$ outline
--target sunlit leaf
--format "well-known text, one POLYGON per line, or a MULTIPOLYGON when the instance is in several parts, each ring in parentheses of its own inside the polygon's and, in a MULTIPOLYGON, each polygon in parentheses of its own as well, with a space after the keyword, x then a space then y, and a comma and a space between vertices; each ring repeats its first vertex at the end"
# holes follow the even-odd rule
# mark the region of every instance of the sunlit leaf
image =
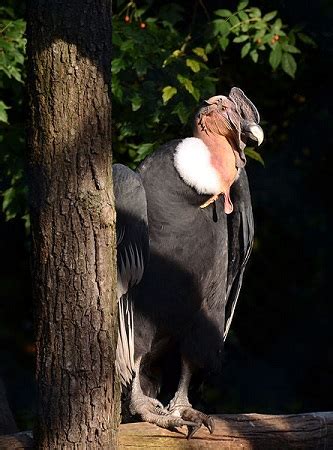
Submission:
POLYGON ((283 44, 283 49, 288 52, 291 53, 300 53, 300 50, 294 46, 289 44, 283 44))
POLYGON ((247 35, 242 35, 240 36, 236 37, 232 40, 234 41, 232 42, 239 43, 243 42, 249 39, 249 36, 247 35))
POLYGON ((186 64, 192 71, 196 73, 200 71, 200 63, 198 61, 188 58, 186 60, 186 64))
POLYGON ((265 165, 264 161, 261 155, 256 151, 252 148, 250 147, 246 147, 245 150, 245 154, 255 161, 260 162, 264 167, 265 165))
POLYGON ((0 122, 7 123, 8 123, 8 115, 6 111, 9 107, 5 105, 6 104, 2 101, 0 101, 0 122))
POLYGON ((131 102, 132 106, 132 110, 135 111, 139 110, 141 108, 143 99, 141 95, 140 97, 140 94, 136 94, 132 97, 131 102))
POLYGON ((214 14, 221 17, 228 17, 232 15, 232 12, 230 10, 226 9, 220 9, 215 11, 214 10, 214 14))
POLYGON ((177 88, 176 88, 172 86, 167 86, 163 88, 162 93, 163 103, 166 104, 177 92, 177 88))
POLYGON ((295 73, 297 68, 297 64, 293 56, 289 53, 283 53, 282 58, 282 68, 287 74, 293 78, 295 77, 295 73))
POLYGON ((229 38, 225 36, 221 36, 223 37, 219 38, 219 44, 224 51, 228 46, 229 44, 229 38))
POLYGON ((178 74, 177 77, 178 80, 190 94, 192 94, 194 93, 194 89, 192 81, 188 78, 180 74, 178 74))
POLYGON ((124 59, 120 58, 116 58, 112 60, 111 65, 111 69, 112 73, 116 74, 120 72, 122 70, 126 68, 125 62, 124 59))
POLYGON ((240 11, 244 9, 248 6, 249 1, 247 0, 242 0, 238 5, 237 10, 240 11))
POLYGON ((263 20, 267 22, 271 20, 277 15, 277 11, 273 11, 268 13, 263 16, 263 20))
POLYGON ((241 53, 241 57, 244 58, 249 52, 251 48, 251 43, 249 42, 245 44, 242 48, 241 53))
POLYGON ((226 34, 229 32, 230 28, 230 23, 225 20, 221 19, 217 19, 212 22, 213 28, 213 33, 216 37, 217 34, 226 34))
POLYGON ((270 53, 269 60, 269 62, 273 70, 277 70, 276 69, 279 65, 281 62, 282 56, 282 52, 281 45, 278 43, 276 43, 276 44, 273 48, 270 53))
POLYGON ((196 55, 200 57, 206 62, 208 61, 208 58, 205 52, 205 49, 201 47, 197 47, 192 50, 196 55))
POLYGON ((239 18, 243 21, 248 21, 249 19, 248 15, 243 11, 240 11, 238 14, 239 18))
POLYGON ((258 60, 258 55, 259 57, 257 50, 253 49, 255 50, 253 50, 250 52, 250 56, 254 63, 255 61, 255 64, 258 60))

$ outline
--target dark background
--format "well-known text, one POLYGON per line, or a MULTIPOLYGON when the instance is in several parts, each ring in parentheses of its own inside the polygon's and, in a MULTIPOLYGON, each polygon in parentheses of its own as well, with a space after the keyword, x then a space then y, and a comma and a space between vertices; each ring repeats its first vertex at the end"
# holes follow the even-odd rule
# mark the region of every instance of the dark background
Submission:
MULTIPOLYGON (((277 75, 273 84, 268 66, 263 66, 258 78, 258 68, 245 64, 236 64, 230 56, 221 69, 220 92, 227 92, 231 85, 238 85, 254 100, 261 114, 266 137, 261 153, 265 161, 265 168, 250 159, 248 167, 256 227, 256 239, 231 331, 226 345, 225 370, 222 379, 204 388, 202 406, 212 412, 233 412, 284 413, 329 410, 333 407, 332 298, 330 284, 332 241, 331 225, 332 135, 333 120, 331 86, 333 61, 333 6, 331 1, 321 0, 313 1, 269 1, 270 9, 278 9, 284 21, 291 25, 304 23, 307 32, 318 44, 317 49, 310 49, 302 55, 295 82, 285 76, 277 75)), ((31 427, 35 398, 31 284, 29 272, 29 242, 22 219, 13 219, 6 223, 0 215, 0 375, 5 382, 10 403, 20 427, 25 428, 31 427)), ((211 9, 221 7, 220 2, 210 2, 211 9)), ((255 3, 263 8, 269 3, 262 0, 255 3)))

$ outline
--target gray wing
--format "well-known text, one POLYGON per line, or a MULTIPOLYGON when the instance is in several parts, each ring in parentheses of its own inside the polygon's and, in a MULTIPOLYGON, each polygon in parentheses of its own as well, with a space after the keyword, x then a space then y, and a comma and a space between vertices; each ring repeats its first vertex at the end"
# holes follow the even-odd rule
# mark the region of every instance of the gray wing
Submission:
POLYGON ((244 271, 252 249, 254 236, 254 225, 251 200, 247 176, 245 170, 241 169, 240 174, 236 182, 233 184, 231 193, 234 205, 234 212, 228 216, 228 233, 229 243, 228 270, 227 293, 227 300, 225 316, 224 341, 226 338, 230 328, 243 280, 244 271))
POLYGON ((130 289, 141 281, 149 255, 149 244, 147 210, 146 194, 140 176, 127 167, 116 163, 113 167, 113 180, 116 210, 117 217, 116 222, 117 244, 117 291, 119 314, 119 326, 116 359, 116 368, 124 385, 128 384, 132 378, 134 367, 134 305, 130 289))

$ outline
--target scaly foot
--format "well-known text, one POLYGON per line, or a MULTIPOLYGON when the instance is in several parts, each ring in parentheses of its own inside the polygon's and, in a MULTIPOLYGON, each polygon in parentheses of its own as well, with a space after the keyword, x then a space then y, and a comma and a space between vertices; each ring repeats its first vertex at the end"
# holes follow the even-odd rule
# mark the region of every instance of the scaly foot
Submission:
POLYGON ((186 400, 179 403, 175 398, 168 404, 168 410, 174 415, 178 415, 185 421, 189 421, 195 424, 187 425, 188 431, 187 439, 191 439, 194 435, 200 428, 203 424, 209 431, 211 435, 214 431, 215 424, 212 417, 192 408, 190 403, 186 400))
POLYGON ((190 420, 185 420, 177 414, 174 414, 163 407, 162 403, 155 399, 144 395, 140 395, 131 399, 130 409, 131 413, 139 415, 142 420, 173 431, 177 431, 176 427, 186 426, 189 427, 196 427, 198 423, 190 420))

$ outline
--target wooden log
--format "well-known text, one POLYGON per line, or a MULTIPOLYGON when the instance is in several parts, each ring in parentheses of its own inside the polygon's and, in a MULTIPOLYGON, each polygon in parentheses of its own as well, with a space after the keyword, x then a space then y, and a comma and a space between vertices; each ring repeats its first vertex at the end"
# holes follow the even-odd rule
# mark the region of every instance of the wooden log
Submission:
MULTIPOLYGON (((185 450, 190 449, 253 450, 280 450, 295 449, 310 450, 333 449, 333 412, 318 412, 312 413, 289 415, 269 415, 253 414, 219 415, 214 416, 216 423, 214 434, 210 435, 206 429, 201 428, 191 440, 186 440, 186 430, 181 428, 177 434, 147 423, 141 423, 121 424, 119 431, 119 450, 132 449, 174 449, 185 450)), ((33 448, 33 441, 30 432, 14 434, 0 437, 0 449, 11 448, 33 448)))
POLYGON ((191 440, 186 440, 185 436, 186 430, 182 429, 178 435, 150 424, 144 423, 123 424, 120 428, 119 439, 119 449, 170 449, 219 449, 232 450, 236 449, 251 450, 256 449, 261 450, 312 449, 333 449, 333 411, 291 415, 265 415, 255 414, 215 415, 215 431, 211 436, 206 428, 201 428, 191 440))

